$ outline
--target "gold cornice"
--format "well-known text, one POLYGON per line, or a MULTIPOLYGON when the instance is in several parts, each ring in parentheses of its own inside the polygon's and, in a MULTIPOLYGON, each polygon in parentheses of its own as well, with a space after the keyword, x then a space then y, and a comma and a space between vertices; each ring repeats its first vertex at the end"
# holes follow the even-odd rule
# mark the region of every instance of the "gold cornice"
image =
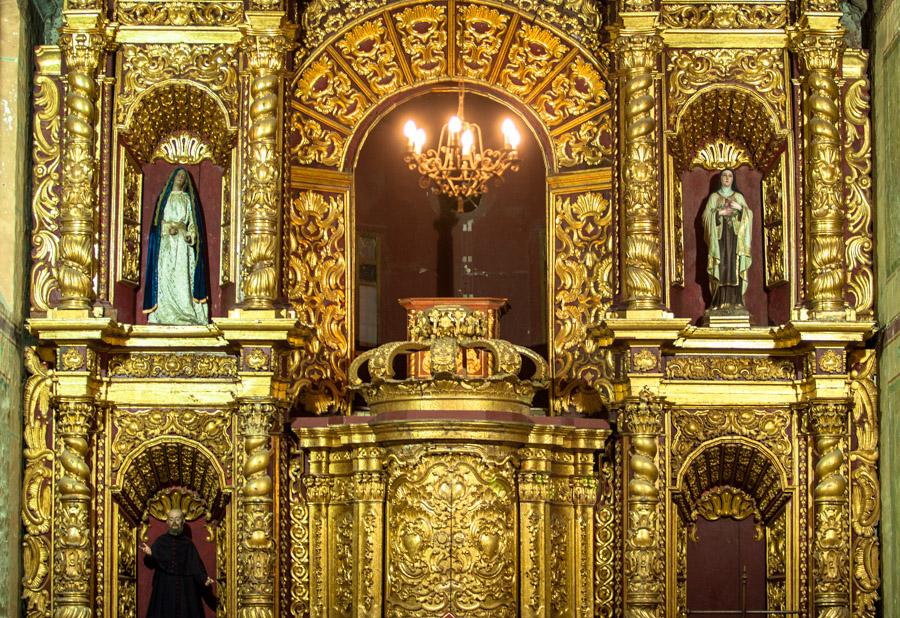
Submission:
POLYGON ((785 30, 743 30, 687 29, 661 29, 660 34, 665 45, 670 48, 724 49, 745 48, 782 48, 788 45, 788 36, 785 30))
POLYGON ((59 76, 62 74, 62 57, 61 48, 57 45, 42 45, 35 48, 35 62, 38 75, 59 76))
POLYGON ((351 186, 353 179, 353 174, 341 171, 330 169, 314 168, 302 166, 292 166, 290 173, 290 182, 292 187, 300 187, 308 189, 317 189, 329 191, 342 191, 346 190, 351 186))
POLYGON ((221 27, 183 26, 160 25, 156 26, 133 26, 116 24, 115 33, 115 42, 120 44, 124 43, 137 44, 175 44, 179 43, 196 44, 239 44, 243 38, 243 34, 237 26, 225 28, 221 27))
POLYGON ((567 173, 561 173, 547 176, 547 184, 551 191, 601 190, 611 188, 612 184, 612 169, 607 167, 567 173))

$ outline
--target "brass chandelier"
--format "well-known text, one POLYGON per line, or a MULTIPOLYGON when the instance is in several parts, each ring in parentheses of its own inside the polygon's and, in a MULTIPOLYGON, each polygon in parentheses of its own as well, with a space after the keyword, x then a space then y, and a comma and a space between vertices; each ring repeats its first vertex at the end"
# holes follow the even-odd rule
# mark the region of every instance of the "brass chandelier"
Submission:
POLYGON ((487 149, 483 147, 481 128, 475 123, 467 122, 464 118, 464 90, 460 89, 458 111, 442 128, 437 149, 423 150, 426 140, 425 131, 410 120, 405 124, 404 133, 409 144, 405 160, 411 170, 418 171, 422 188, 430 188, 436 194, 456 198, 457 212, 463 213, 466 200, 470 202, 487 191, 487 183, 494 178, 499 178, 507 171, 519 171, 519 161, 517 150, 521 137, 511 118, 506 118, 501 125, 504 141, 502 150, 487 149))

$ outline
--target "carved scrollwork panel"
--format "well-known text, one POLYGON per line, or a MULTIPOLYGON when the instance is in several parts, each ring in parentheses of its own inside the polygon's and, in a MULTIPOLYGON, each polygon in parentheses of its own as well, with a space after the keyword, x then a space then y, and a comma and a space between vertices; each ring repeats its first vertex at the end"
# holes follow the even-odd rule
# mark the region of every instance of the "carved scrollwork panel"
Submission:
POLYGON ((388 95, 406 83, 406 81, 398 61, 398 52, 390 38, 386 24, 380 17, 354 26, 337 44, 337 48, 345 55, 354 71, 363 79, 370 90, 380 96, 388 95))
POLYGON ((554 409, 559 413, 570 405, 583 412, 596 404, 597 390, 602 390, 608 376, 602 369, 609 360, 601 356, 599 364, 595 362, 600 351, 594 350, 585 331, 589 324, 600 322, 612 301, 614 273, 614 216, 611 201, 606 192, 590 192, 576 195, 555 195, 554 202, 556 243, 553 271, 555 284, 554 301, 554 373, 562 386, 555 394, 554 409))
POLYGON ((31 234, 32 252, 31 285, 31 303, 33 310, 48 311, 58 299, 59 287, 56 272, 59 248, 59 221, 62 126, 60 114, 62 102, 61 85, 58 76, 42 69, 49 60, 49 52, 38 52, 38 63, 40 73, 35 77, 34 90, 32 198, 33 225, 31 234))
POLYGON ((751 356, 742 356, 680 355, 667 360, 665 374, 667 378, 675 380, 742 380, 787 381, 795 379, 797 375, 797 368, 793 359, 787 359, 751 356))
POLYGON ((782 154, 776 167, 763 178, 762 191, 765 259, 766 279, 766 286, 771 287, 787 281, 787 224, 785 202, 787 193, 785 183, 785 155, 782 154))
POLYGON ((489 76, 497 54, 500 49, 510 19, 509 15, 488 7, 476 4, 468 4, 459 6, 458 13, 459 50, 458 69, 462 75, 473 79, 486 80, 489 76))
POLYGON ((308 349, 294 352, 291 357, 292 392, 308 409, 323 413, 330 409, 341 412, 346 406, 344 389, 346 384, 350 353, 347 289, 349 282, 345 252, 346 241, 347 194, 304 190, 294 194, 287 214, 286 231, 287 253, 285 283, 288 298, 298 311, 299 320, 314 328, 314 334, 309 340, 308 349))
POLYGON ((111 357, 108 364, 108 376, 115 378, 186 378, 219 379, 235 378, 237 374, 237 359, 232 355, 209 353, 167 353, 134 352, 127 354, 118 354, 111 357))
POLYGON ((550 71, 558 60, 568 52, 569 47, 547 29, 523 23, 517 30, 504 67, 499 77, 499 84, 507 91, 519 96, 527 95, 550 71))
POLYGON ((243 3, 235 0, 183 0, 176 2, 163 0, 159 1, 145 1, 121 0, 116 3, 116 18, 120 23, 129 25, 220 26, 231 26, 239 24, 243 15, 243 3))
POLYGON ((348 127, 355 126, 368 108, 367 96, 351 79, 346 72, 335 63, 333 59, 323 54, 303 70, 294 84, 294 96, 297 101, 315 111, 348 127))
POLYGON ((446 8, 438 5, 416 5, 394 14, 394 19, 399 31, 401 45, 409 61, 414 77, 418 80, 425 80, 438 77, 446 73, 447 69, 446 49, 447 45, 447 23, 446 8))
POLYGON ((663 3, 660 17, 663 25, 670 28, 703 29, 777 29, 786 27, 788 18, 788 5, 784 3, 761 4, 703 3, 663 3))
POLYGON ((407 458, 406 453, 395 453, 389 468, 387 527, 389 531, 387 551, 386 610, 389 617, 421 616, 424 611, 441 615, 448 613, 484 617, 516 616, 515 569, 515 495, 512 466, 507 459, 495 462, 478 454, 446 452, 420 455, 407 458), (458 587, 446 585, 451 578, 459 583, 458 587))
POLYGON ((118 156, 120 164, 118 181, 120 185, 119 200, 119 207, 121 211, 121 225, 118 245, 121 249, 118 253, 119 280, 136 285, 140 282, 141 248, 141 223, 143 178, 140 166, 134 160, 125 149, 120 147, 118 156))
POLYGON ((845 186, 846 190, 847 234, 846 247, 847 283, 852 305, 860 317, 871 317, 873 313, 874 297, 872 191, 871 132, 870 122, 869 84, 867 79, 861 78, 852 81, 845 90, 844 99, 845 124, 844 153, 846 164, 845 186))

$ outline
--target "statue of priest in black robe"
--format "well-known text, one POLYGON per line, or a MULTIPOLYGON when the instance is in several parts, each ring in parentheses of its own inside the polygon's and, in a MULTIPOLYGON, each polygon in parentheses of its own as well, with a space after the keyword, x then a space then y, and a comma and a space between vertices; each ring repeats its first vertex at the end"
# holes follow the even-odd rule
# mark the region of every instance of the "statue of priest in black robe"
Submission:
POLYGON ((150 548, 146 543, 141 543, 141 550, 145 553, 144 564, 154 571, 151 596, 146 618, 204 618, 203 600, 211 591, 210 587, 214 582, 207 574, 205 567, 192 540, 184 534, 184 513, 178 509, 171 509, 167 515, 168 533, 160 535, 150 548))

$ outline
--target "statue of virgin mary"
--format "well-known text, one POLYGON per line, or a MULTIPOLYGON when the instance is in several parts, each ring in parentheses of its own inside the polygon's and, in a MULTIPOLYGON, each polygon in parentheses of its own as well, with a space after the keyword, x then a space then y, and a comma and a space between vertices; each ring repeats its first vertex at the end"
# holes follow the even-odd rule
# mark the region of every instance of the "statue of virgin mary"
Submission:
POLYGON ((182 166, 172 172, 156 204, 150 229, 143 311, 148 314, 148 323, 174 325, 207 324, 209 315, 206 252, 206 236, 202 213, 190 175, 182 166))

